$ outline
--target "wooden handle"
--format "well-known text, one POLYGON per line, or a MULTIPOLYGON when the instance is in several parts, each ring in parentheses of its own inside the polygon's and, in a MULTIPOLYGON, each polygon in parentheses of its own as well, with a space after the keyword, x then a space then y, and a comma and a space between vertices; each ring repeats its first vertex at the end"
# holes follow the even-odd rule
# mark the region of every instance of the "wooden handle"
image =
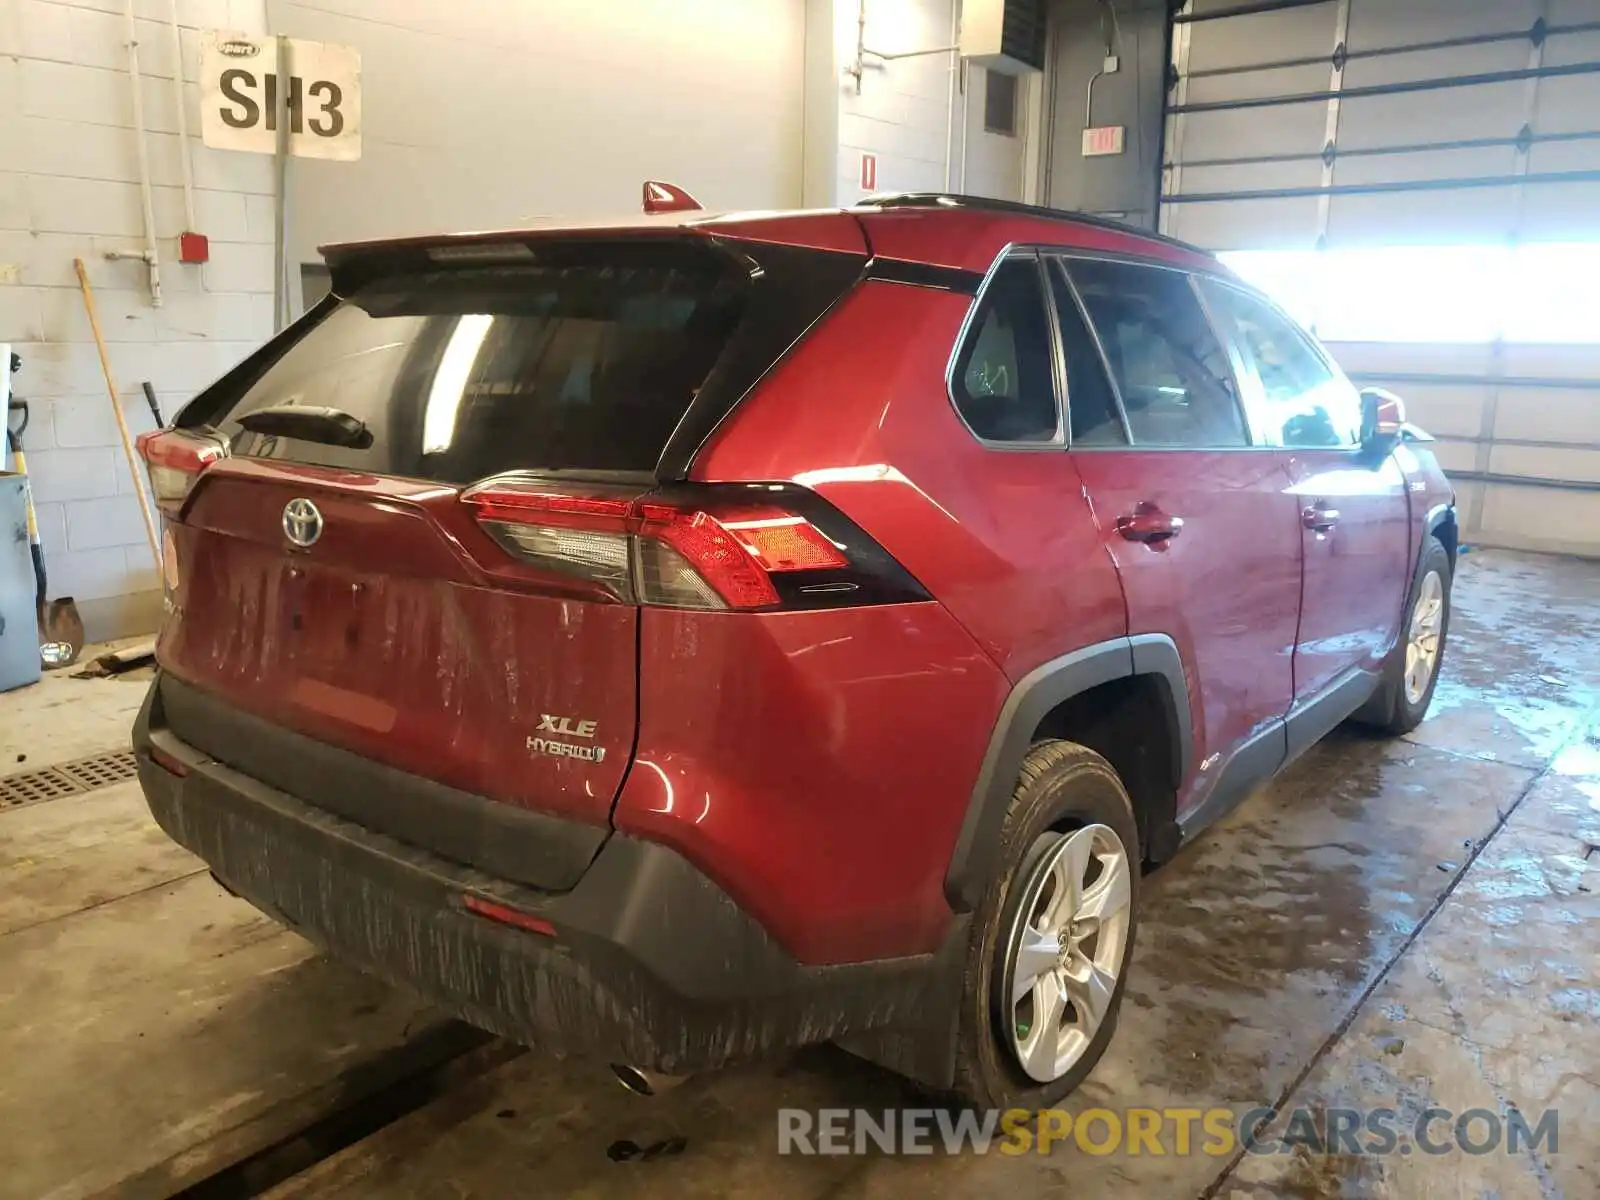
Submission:
POLYGON ((92 290, 83 260, 76 257, 74 264, 91 328, 96 344, 112 408, 139 504, 149 544, 159 572, 161 559, 160 543, 134 445, 119 398, 106 347, 98 321, 92 290))

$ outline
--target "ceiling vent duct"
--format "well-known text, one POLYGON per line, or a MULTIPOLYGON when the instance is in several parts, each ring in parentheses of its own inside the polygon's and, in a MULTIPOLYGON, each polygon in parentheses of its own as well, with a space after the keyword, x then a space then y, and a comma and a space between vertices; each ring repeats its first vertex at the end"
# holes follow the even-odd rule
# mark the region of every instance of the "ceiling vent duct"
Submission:
POLYGON ((962 7, 960 53, 974 63, 987 69, 1015 75, 1043 70, 1046 54, 1046 0, 964 0, 962 7))

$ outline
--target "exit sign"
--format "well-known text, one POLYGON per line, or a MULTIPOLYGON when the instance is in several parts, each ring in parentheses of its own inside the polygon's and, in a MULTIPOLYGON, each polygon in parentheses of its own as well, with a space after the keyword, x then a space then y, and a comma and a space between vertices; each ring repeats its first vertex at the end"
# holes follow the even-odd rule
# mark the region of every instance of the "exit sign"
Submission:
POLYGON ((1090 127, 1083 131, 1082 146, 1082 153, 1084 157, 1119 155, 1124 152, 1125 127, 1121 126, 1090 127))

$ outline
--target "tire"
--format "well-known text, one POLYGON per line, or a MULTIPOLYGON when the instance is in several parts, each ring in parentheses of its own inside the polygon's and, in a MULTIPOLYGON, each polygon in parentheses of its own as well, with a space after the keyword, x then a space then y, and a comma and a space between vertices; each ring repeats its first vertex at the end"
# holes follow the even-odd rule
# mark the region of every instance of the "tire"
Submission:
POLYGON ((1409 591, 1396 644, 1385 662, 1380 683, 1372 698, 1355 715, 1355 720, 1383 734, 1397 736, 1410 732, 1421 723, 1430 705, 1444 661, 1451 607, 1452 570, 1449 554, 1437 538, 1429 535, 1425 541, 1409 591), (1440 602, 1434 655, 1425 687, 1418 692, 1408 685, 1408 648, 1418 627, 1419 607, 1429 592, 1429 576, 1437 576, 1440 602))
MULTIPOLYGON (((1136 926, 1141 855, 1133 806, 1116 772, 1103 757, 1082 746, 1062 741, 1037 743, 1024 761, 1001 833, 1001 861, 1005 868, 987 889, 977 911, 965 964, 957 1037, 954 1089, 960 1102, 978 1107, 1037 1109, 1053 1105, 1075 1089, 1093 1069, 1113 1037, 1131 959, 1136 926), (1113 841, 1120 843, 1127 895, 1124 917, 1109 916, 1103 928, 1090 918, 1078 925, 1101 930, 1081 945, 1091 957, 1115 958, 1115 981, 1093 1032, 1085 1037, 1076 1006, 1064 1010, 1056 1045, 1070 1038, 1077 1051, 1062 1075, 1042 1080, 1025 1070, 1018 1040, 1029 1026, 1017 1015, 1036 1016, 1039 992, 1031 990, 1025 1003, 1006 1006, 1007 985, 1017 969, 1043 961, 1037 942, 1025 965, 1016 949, 1020 937, 1049 940, 1051 934, 1017 924, 1024 903, 1048 918, 1053 886, 1072 872, 1073 848, 1065 844, 1075 831, 1080 835, 1074 847, 1088 846, 1088 886, 1073 895, 1108 897, 1109 891, 1095 889, 1119 873, 1106 867, 1113 841)), ((1082 969, 1084 962, 1075 956, 1065 960, 1082 969)), ((1046 1050, 1042 1056, 1053 1065, 1057 1060, 1046 1050)), ((1046 1036, 1042 1023, 1035 1046, 1046 1036)))

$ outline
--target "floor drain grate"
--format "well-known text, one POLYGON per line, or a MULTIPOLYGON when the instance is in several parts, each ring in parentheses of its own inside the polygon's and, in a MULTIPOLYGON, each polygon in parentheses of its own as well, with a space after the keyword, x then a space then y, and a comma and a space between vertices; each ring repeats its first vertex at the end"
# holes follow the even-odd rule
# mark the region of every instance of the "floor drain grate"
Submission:
POLYGON ((129 751, 114 751, 30 772, 0 777, 0 811, 92 791, 137 777, 136 757, 129 751))
POLYGON ((132 752, 111 752, 56 766, 53 770, 79 785, 83 791, 89 791, 129 780, 137 777, 136 759, 132 752))

